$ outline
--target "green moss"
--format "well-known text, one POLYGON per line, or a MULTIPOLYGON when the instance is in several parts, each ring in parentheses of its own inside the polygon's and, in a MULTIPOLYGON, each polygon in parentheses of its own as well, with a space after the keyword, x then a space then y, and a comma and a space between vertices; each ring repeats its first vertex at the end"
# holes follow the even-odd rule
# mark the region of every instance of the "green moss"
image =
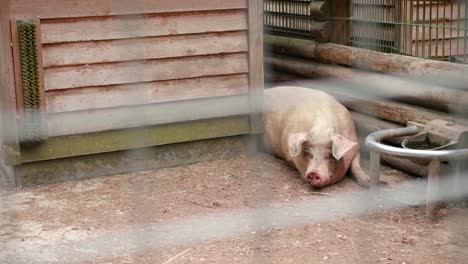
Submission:
POLYGON ((29 147, 23 147, 21 150, 21 162, 24 163, 78 156, 117 151, 169 144, 221 137, 249 134, 249 120, 247 116, 239 116, 235 117, 231 117, 180 123, 130 129, 113 131, 109 131, 51 138, 40 144, 29 147))

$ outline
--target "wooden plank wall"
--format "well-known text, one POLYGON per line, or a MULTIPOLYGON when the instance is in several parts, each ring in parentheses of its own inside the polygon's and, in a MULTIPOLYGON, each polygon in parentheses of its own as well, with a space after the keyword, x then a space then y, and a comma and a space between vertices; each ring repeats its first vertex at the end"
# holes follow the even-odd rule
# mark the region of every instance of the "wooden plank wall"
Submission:
POLYGON ((248 0, 242 0, 160 0, 156 1, 146 0, 12 0, 11 17, 39 17, 41 22, 41 34, 49 136, 86 133, 144 125, 153 125, 159 122, 171 122, 170 118, 161 115, 172 115, 167 109, 184 112, 176 115, 178 121, 217 117, 221 115, 249 114, 249 71, 248 0), (176 101, 179 108, 171 108, 164 104, 176 101), (222 104, 212 101, 212 97, 222 97, 222 104), (143 111, 157 116, 141 117, 143 111), (219 111, 220 105, 224 106, 230 111, 219 111))

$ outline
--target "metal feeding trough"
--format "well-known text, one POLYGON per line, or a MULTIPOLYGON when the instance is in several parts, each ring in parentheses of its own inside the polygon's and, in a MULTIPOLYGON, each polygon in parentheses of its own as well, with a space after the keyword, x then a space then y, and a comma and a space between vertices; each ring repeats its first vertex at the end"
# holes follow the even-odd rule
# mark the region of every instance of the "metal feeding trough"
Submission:
POLYGON ((434 120, 424 125, 409 122, 407 127, 377 131, 367 136, 365 144, 371 153, 370 159, 370 167, 371 187, 374 188, 379 184, 380 164, 380 154, 385 154, 408 158, 413 162, 419 165, 428 165, 428 176, 426 208, 426 216, 431 219, 435 218, 440 193, 439 182, 440 170, 442 162, 449 162, 449 166, 453 167, 455 181, 460 179, 463 167, 462 160, 468 159, 468 127, 456 124, 452 122, 444 120, 434 120), (403 140, 401 148, 382 144, 381 141, 397 137, 407 137, 403 140))

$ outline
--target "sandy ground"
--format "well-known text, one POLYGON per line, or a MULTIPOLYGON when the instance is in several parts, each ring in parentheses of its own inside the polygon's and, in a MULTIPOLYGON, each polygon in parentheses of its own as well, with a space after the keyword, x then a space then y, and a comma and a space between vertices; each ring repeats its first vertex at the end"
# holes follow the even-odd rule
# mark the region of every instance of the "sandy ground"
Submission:
MULTIPOLYGON (((98 178, 1 192, 0 221, 0 263, 119 263, 346 263, 468 263, 468 209, 461 206, 450 206, 441 210, 439 221, 431 222, 424 219, 424 206, 415 206, 399 209, 389 209, 357 216, 337 217, 318 222, 313 222, 285 228, 270 228, 260 231, 242 232, 219 239, 199 241, 185 241, 167 246, 153 247, 138 235, 132 238, 134 243, 110 252, 98 249, 88 254, 81 254, 79 261, 74 258, 74 248, 65 245, 94 238, 98 240, 119 230, 132 230, 142 226, 156 227, 190 219, 198 219, 210 214, 221 214, 262 207, 278 203, 292 203, 311 199, 338 196, 343 193, 360 189, 352 179, 347 178, 334 186, 317 191, 307 186, 294 170, 282 161, 263 154, 229 160, 206 162, 187 166, 98 178), (71 257, 65 261, 55 256, 57 252, 71 257)), ((388 188, 402 182, 413 181, 417 179, 385 167, 382 172, 382 177, 388 184, 388 188)), ((103 239, 101 244, 109 243, 103 239)))

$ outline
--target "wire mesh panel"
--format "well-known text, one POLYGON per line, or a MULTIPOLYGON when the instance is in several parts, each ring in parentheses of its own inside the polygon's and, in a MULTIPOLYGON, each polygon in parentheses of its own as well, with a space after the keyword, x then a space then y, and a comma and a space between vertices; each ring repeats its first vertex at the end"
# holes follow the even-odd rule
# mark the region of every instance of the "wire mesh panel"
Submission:
POLYGON ((311 25, 315 22, 310 13, 309 5, 313 0, 264 0, 264 10, 265 14, 264 19, 265 31, 270 34, 287 36, 292 37, 307 38, 311 38, 311 25))
POLYGON ((350 6, 350 30, 351 34, 350 45, 384 52, 399 53, 414 56, 440 60, 448 60, 460 62, 465 62, 467 58, 467 19, 465 14, 467 9, 466 0, 421 1, 407 0, 352 0, 350 6))
POLYGON ((352 22, 350 24, 350 45, 352 46, 370 49, 383 52, 398 53, 398 28, 395 23, 398 19, 398 8, 397 2, 400 0, 352 0, 351 3, 350 14, 352 18, 352 22))

